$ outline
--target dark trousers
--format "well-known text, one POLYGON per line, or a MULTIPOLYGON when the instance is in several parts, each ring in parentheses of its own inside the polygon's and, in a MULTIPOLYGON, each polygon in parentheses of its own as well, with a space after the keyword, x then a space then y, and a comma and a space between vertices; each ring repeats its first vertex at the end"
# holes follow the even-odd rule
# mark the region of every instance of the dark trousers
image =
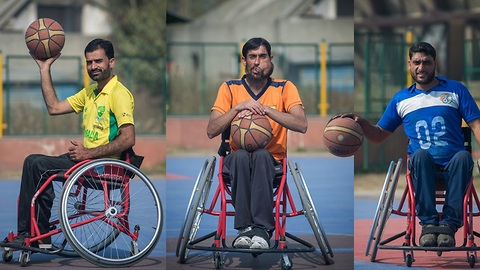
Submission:
POLYGON ((444 168, 435 164, 433 157, 427 150, 420 149, 410 156, 409 169, 410 167, 415 193, 416 207, 417 215, 420 220, 422 225, 431 224, 441 225, 443 224, 448 225, 455 231, 463 225, 463 201, 466 189, 471 179, 474 164, 471 155, 468 151, 460 151, 449 161, 444 168), (435 182, 442 178, 445 180, 446 194, 445 202, 443 206, 441 219, 439 222, 439 215, 436 208, 435 189, 435 182))
MULTIPOLYGON (((17 226, 18 232, 22 232, 31 233, 31 209, 30 207, 32 199, 36 192, 48 178, 52 175, 70 168, 76 164, 76 162, 72 161, 67 153, 57 157, 41 155, 42 154, 34 154, 27 157, 24 162, 20 190, 18 206, 18 220, 17 226)), ((39 228, 41 234, 45 233, 49 231, 49 221, 51 214, 51 210, 55 196, 54 192, 53 185, 50 183, 43 192, 38 195, 35 207, 35 214, 39 228)))
POLYGON ((263 228, 269 231, 274 230, 275 224, 273 214, 273 183, 275 176, 275 165, 279 164, 266 149, 259 149, 251 153, 244 150, 238 150, 225 157, 224 162, 224 171, 229 174, 232 194, 232 199, 235 210, 234 228, 238 230, 250 226, 263 228))

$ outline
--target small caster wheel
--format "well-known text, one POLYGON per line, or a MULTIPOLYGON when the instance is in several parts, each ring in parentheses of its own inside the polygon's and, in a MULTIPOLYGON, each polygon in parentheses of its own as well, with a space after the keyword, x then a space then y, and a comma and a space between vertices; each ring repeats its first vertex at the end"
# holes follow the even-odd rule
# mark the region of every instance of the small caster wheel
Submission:
POLYGON ((411 267, 412 263, 413 263, 413 259, 411 254, 407 254, 405 258, 406 265, 407 267, 411 267))
POLYGON ((7 263, 11 261, 13 257, 13 252, 11 251, 4 251, 2 254, 2 258, 4 262, 8 262, 7 263))
POLYGON ((289 270, 291 269, 293 265, 289 257, 287 256, 289 255, 283 254, 281 260, 281 266, 282 270, 289 270))
POLYGON ((437 251, 436 253, 438 257, 441 257, 442 255, 442 251, 437 251))
POLYGON ((255 258, 256 258, 261 254, 259 253, 251 253, 251 255, 255 258))
POLYGON ((215 266, 215 269, 220 269, 222 267, 223 263, 222 258, 220 252, 215 252, 213 255, 213 262, 215 266))
POLYGON ((474 255, 469 255, 468 260, 469 266, 472 268, 476 267, 475 266, 476 260, 474 255))
POLYGON ((29 263, 30 259, 30 254, 28 253, 22 252, 20 255, 19 260, 20 264, 22 267, 26 267, 29 263))

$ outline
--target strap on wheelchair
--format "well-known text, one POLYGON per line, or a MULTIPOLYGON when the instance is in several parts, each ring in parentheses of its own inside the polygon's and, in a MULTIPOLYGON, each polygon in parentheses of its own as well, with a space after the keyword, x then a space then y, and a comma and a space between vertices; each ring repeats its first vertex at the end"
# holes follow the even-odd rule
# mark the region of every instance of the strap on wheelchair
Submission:
POLYGON ((229 141, 230 137, 230 127, 223 131, 221 135, 222 140, 218 151, 219 156, 223 156, 224 157, 229 154, 231 150, 229 141))
POLYGON ((136 154, 133 150, 133 148, 130 148, 122 152, 121 156, 121 160, 127 161, 129 163, 133 165, 139 169, 144 159, 144 157, 136 154))
POLYGON ((464 136, 464 145, 467 151, 471 153, 472 153, 472 143, 471 145, 472 137, 472 132, 470 127, 466 126, 461 128, 464 136))
POLYGON ((454 231, 448 226, 437 226, 433 227, 427 227, 422 229, 421 236, 419 237, 421 237, 426 234, 446 234, 451 236, 454 237, 454 231))

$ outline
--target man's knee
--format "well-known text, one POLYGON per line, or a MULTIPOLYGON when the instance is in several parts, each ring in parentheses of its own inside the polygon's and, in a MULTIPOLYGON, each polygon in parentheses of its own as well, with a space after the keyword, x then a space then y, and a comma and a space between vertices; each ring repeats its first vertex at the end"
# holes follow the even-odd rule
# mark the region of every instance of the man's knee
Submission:
POLYGON ((250 162, 251 158, 249 152, 245 150, 241 149, 239 149, 228 155, 226 158, 229 161, 224 164, 229 164, 228 167, 239 167, 247 169, 249 169, 250 165, 250 162))
POLYGON ((473 161, 471 154, 467 151, 461 151, 454 155, 454 156, 451 161, 452 162, 456 164, 464 166, 469 168, 474 166, 473 161))
POLYGON ((254 160, 261 159, 266 160, 270 160, 272 159, 272 155, 271 154, 267 149, 263 148, 255 150, 252 154, 252 159, 254 160))
POLYGON ((28 156, 24 159, 24 167, 26 166, 30 167, 34 164, 36 160, 40 158, 43 155, 36 154, 32 154, 28 156))
POLYGON ((412 159, 425 160, 433 160, 433 157, 429 151, 424 149, 417 149, 411 156, 410 158, 412 159))
POLYGON ((410 160, 411 166, 412 164, 414 168, 418 168, 423 167, 428 164, 434 164, 434 159, 430 152, 424 149, 418 149, 410 156, 410 160))

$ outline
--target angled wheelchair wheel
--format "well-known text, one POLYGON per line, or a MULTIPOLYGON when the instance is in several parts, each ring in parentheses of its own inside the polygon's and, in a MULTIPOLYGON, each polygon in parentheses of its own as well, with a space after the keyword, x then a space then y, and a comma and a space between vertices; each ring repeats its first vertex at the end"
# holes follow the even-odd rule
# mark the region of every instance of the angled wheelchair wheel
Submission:
POLYGON ((333 264, 333 252, 327 238, 327 236, 320 221, 317 211, 305 182, 305 181, 298 165, 289 160, 288 163, 291 172, 296 185, 305 215, 312 229, 323 257, 324 257, 326 265, 333 264))
POLYGON ((398 182, 400 174, 402 168, 403 160, 399 159, 394 170, 392 177, 388 186, 387 192, 385 195, 384 205, 381 208, 380 214, 378 218, 378 225, 376 229, 376 235, 374 240, 374 244, 372 249, 370 261, 374 262, 376 258, 376 254, 378 250, 378 245, 380 244, 382 235, 387 221, 392 211, 393 207, 393 203, 398 182))
POLYGON ((86 163, 78 168, 65 182, 59 201, 59 219, 65 238, 73 249, 86 260, 94 264, 104 267, 126 267, 137 263, 153 251, 160 237, 163 224, 163 213, 161 201, 153 184, 139 169, 123 161, 112 159, 98 159, 86 163))
POLYGON ((185 263, 189 253, 189 249, 187 248, 187 244, 194 239, 198 230, 199 226, 205 206, 206 205, 210 188, 213 179, 215 168, 215 162, 216 158, 212 157, 206 162, 200 171, 195 184, 184 218, 177 243, 176 254, 179 258, 179 263, 185 263))
POLYGON ((380 198, 378 202, 371 230, 368 241, 367 242, 367 246, 365 254, 365 256, 368 256, 370 252, 371 245, 375 238, 375 236, 377 229, 380 216, 385 206, 389 206, 385 203, 386 199, 386 195, 388 190, 388 188, 392 181, 392 178, 395 167, 398 163, 391 161, 389 168, 386 175, 380 198))

